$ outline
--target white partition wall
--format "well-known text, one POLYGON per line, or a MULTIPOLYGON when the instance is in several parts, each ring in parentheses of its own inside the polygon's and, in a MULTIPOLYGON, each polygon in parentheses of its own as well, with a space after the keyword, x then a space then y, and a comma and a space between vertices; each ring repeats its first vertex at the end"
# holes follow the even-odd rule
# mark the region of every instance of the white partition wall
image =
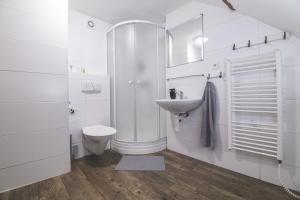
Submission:
POLYGON ((164 125, 164 114, 160 111, 158 106, 155 102, 156 99, 163 98, 165 93, 163 77, 165 73, 164 40, 165 34, 164 29, 154 24, 147 22, 126 22, 116 26, 108 33, 108 69, 111 75, 112 113, 112 121, 117 130, 117 134, 112 144, 112 148, 120 152, 125 153, 139 154, 155 152, 165 148, 166 144, 164 125))
POLYGON ((67 60, 68 0, 45 0, 41 1, 31 0, 10 0, 0 2, 0 91, 0 192, 6 191, 68 172, 70 168, 68 130, 68 79, 67 60))

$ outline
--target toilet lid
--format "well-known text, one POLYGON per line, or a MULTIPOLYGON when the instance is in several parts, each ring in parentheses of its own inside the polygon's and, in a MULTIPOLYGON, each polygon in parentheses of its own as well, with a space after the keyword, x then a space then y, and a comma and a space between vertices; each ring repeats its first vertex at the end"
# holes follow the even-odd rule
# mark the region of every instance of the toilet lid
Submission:
POLYGON ((116 129, 114 129, 114 128, 101 125, 94 125, 96 126, 92 126, 86 127, 82 129, 83 133, 84 134, 88 136, 105 136, 112 135, 116 133, 116 129))

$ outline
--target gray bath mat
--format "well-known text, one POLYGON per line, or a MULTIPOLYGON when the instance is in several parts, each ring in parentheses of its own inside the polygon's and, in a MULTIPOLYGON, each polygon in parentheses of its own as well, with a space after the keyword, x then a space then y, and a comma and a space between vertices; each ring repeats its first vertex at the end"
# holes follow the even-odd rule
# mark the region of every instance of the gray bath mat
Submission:
POLYGON ((131 171, 164 171, 165 169, 165 164, 164 157, 162 156, 130 156, 124 155, 116 167, 116 170, 131 171))

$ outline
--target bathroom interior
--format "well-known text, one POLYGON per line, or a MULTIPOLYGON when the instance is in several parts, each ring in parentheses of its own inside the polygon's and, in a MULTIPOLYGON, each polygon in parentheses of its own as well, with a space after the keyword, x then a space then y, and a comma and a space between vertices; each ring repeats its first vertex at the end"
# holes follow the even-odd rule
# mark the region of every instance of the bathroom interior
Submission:
POLYGON ((300 12, 300 1, 296 0, 79 0, 0 0, 0 200, 177 200, 269 200, 300 199, 300 78, 300 12))

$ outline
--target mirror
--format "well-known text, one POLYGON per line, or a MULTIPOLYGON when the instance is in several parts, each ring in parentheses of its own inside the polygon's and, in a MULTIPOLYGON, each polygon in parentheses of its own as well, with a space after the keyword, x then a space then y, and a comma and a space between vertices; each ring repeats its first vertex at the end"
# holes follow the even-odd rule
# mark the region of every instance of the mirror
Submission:
POLYGON ((203 28, 203 16, 202 14, 197 17, 173 28, 167 30, 168 46, 169 55, 168 56, 168 67, 172 67, 184 64, 204 60, 204 54, 203 50, 204 48, 204 44, 208 39, 204 37, 203 28))

